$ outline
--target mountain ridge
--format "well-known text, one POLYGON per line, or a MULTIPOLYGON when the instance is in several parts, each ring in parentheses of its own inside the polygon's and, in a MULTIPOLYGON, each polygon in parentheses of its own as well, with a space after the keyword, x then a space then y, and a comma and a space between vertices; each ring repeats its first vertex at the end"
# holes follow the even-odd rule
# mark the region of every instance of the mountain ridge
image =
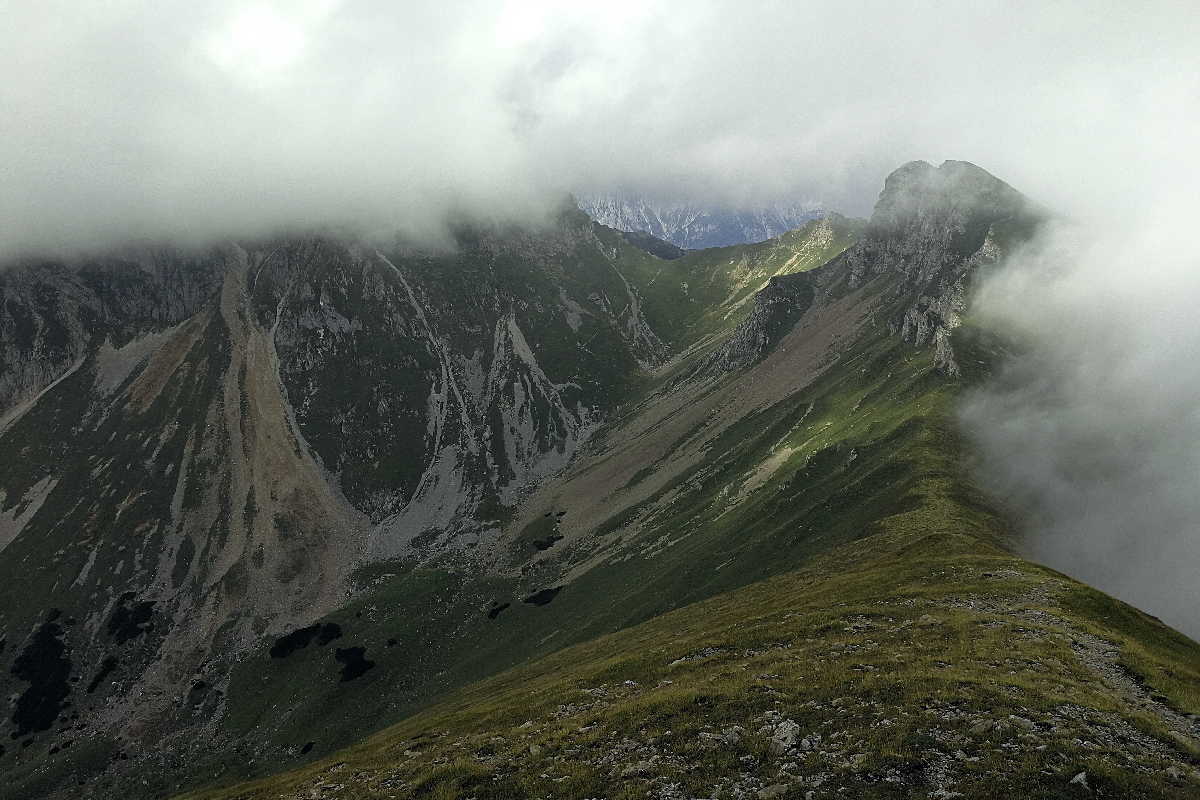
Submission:
MULTIPOLYGON (((10 684, 55 717, 41 730, 17 726, 22 746, 0 757, 8 786, 0 796, 65 796, 73 769, 96 797, 165 795, 190 785, 258 776, 323 758, 388 723, 409 719, 476 682, 593 640, 713 600, 809 569, 847 586, 901 562, 943 614, 955 613, 955 642, 977 630, 952 581, 939 589, 940 548, 958 555, 977 584, 987 569, 1015 570, 1013 524, 968 479, 964 446, 949 414, 959 393, 1003 360, 1004 344, 972 327, 963 301, 970 279, 1034 231, 1042 213, 977 166, 908 164, 885 183, 879 218, 866 223, 829 215, 766 242, 711 249, 664 262, 570 209, 546 232, 463 230, 452 253, 387 252, 332 239, 279 240, 216 251, 204 274, 221 275, 220 292, 187 321, 168 319, 84 341, 82 360, 0 435, 10 466, 0 473, 11 539, 0 553, 8 594, 0 604, 10 684), (27 681, 22 657, 61 646, 68 674, 50 685, 27 681), (15 586, 44 604, 20 605, 15 586), (133 349, 114 367, 115 344, 133 349)), ((1123 637, 1132 675, 1180 708, 1196 708, 1196 673, 1187 643, 1140 617, 1123 637)), ((1112 632, 1102 621, 1013 579, 1023 612, 1054 613, 1084 631, 1112 632)), ((647 791, 637 771, 584 785, 578 791, 647 791)), ((1095 703, 1119 703, 1063 666, 1060 677, 1095 703)), ((440 776, 435 764, 420 792, 479 790, 440 776)), ((878 748, 898 766, 920 755, 885 736, 878 748)), ((1010 620, 989 609, 988 645, 999 649, 1010 620)), ((814 608, 816 622, 800 638, 829 638, 829 611, 814 608)), ((852 665, 839 662, 828 687, 856 686, 852 665)), ((870 581, 847 596, 867 615, 870 581)), ((967 664, 955 675, 975 686, 987 672, 967 664)), ((1155 711, 1141 723, 1160 733, 1169 715, 1155 711)), ((696 647, 716 647, 722 633, 704 629, 696 647)), ((765 770, 771 745, 750 754, 765 770)), ((898 782, 905 792, 928 779, 898 782)))

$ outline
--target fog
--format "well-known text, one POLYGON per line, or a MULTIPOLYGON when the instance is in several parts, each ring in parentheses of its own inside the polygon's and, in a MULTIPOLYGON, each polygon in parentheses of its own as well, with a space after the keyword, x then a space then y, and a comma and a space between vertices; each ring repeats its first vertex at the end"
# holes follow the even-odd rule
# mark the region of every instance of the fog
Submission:
POLYGON ((183 3, 166 0, 0 2, 0 258, 93 249, 136 240, 200 243, 308 226, 436 238, 450 216, 535 222, 568 191, 620 191, 730 205, 794 200, 865 216, 890 169, 912 159, 973 161, 1070 221, 991 283, 976 302, 976 312, 1027 338, 1032 354, 1002 387, 976 397, 966 414, 989 464, 989 479, 1037 511, 1030 549, 1036 556, 1130 599, 1196 636, 1200 555, 1196 528, 1200 446, 1196 233, 1200 228, 1200 13, 1194 3, 951 2, 447 2, 432 4, 339 0, 183 3))
POLYGON ((168 0, 0 3, 0 257, 37 250, 91 248, 112 240, 229 238, 277 228, 330 225, 382 231, 431 232, 451 213, 529 221, 557 202, 563 192, 619 190, 725 204, 795 200, 865 215, 889 170, 909 160, 972 160, 1048 204, 1066 207, 1144 203, 1144 167, 1175 175, 1156 155, 1184 155, 1194 142, 1197 16, 1191 5, 1075 4, 888 2, 871 3, 691 2, 450 2, 431 4, 338 0, 185 3, 168 0))
POLYGON ((1133 230, 1120 223, 1107 233, 1068 224, 1049 232, 986 284, 975 299, 975 314, 1029 348, 995 382, 970 396, 961 414, 984 459, 984 480, 1031 514, 1025 553, 1140 607, 1195 638, 1200 638, 1200 369, 1200 256, 1192 245, 1195 216, 1162 210, 1157 218, 1131 211, 1142 224, 1133 230))

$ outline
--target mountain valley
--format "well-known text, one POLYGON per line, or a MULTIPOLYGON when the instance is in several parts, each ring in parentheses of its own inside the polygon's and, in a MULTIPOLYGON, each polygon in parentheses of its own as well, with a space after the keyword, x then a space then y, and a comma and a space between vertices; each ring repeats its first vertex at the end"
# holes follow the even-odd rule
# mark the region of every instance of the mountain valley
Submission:
POLYGON ((1035 236, 1049 214, 980 167, 911 162, 889 175, 869 221, 827 214, 760 242, 674 253, 624 235, 567 204, 540 229, 460 225, 447 249, 324 236, 236 242, 205 253, 142 249, 75 262, 26 261, 0 272, 0 666, 12 703, 0 765, 0 798, 470 797, 1195 797, 1200 785, 1200 647, 1157 620, 1021 556, 1021 512, 977 487, 969 432, 955 414, 960 399, 999 373, 1020 348, 971 318, 970 287, 1035 236))

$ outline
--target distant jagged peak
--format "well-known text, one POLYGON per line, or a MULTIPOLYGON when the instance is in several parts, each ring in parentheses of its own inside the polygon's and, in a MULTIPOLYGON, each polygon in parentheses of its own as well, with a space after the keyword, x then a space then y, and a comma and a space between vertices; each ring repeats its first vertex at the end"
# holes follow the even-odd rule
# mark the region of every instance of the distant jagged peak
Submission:
POLYGON ((582 193, 576 196, 579 208, 600 224, 625 232, 644 232, 678 247, 689 250, 763 241, 774 238, 824 214, 814 203, 780 202, 753 206, 711 205, 646 197, 633 194, 582 193))

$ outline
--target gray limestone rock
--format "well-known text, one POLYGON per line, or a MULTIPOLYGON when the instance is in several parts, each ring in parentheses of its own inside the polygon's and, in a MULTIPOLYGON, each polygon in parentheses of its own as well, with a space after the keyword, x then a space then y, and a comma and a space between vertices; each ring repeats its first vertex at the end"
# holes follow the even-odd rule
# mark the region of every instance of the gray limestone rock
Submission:
POLYGON ((800 726, 792 720, 788 719, 779 724, 776 728, 771 740, 771 750, 777 754, 782 754, 793 748, 800 738, 800 726))
POLYGON ((701 372, 707 374, 716 374, 735 371, 754 364, 791 330, 812 304, 815 292, 811 278, 804 274, 772 277, 766 287, 755 295, 753 309, 726 340, 708 359, 701 372))

